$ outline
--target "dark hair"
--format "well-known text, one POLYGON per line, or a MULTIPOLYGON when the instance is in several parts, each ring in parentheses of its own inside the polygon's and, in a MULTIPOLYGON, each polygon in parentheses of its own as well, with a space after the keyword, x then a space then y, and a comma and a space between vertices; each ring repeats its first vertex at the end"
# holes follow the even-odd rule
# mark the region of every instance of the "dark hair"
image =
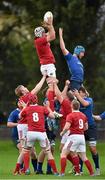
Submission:
POLYGON ((84 94, 85 93, 87 92, 85 88, 86 87, 81 86, 83 87, 80 87, 78 91, 80 92, 81 90, 84 94))

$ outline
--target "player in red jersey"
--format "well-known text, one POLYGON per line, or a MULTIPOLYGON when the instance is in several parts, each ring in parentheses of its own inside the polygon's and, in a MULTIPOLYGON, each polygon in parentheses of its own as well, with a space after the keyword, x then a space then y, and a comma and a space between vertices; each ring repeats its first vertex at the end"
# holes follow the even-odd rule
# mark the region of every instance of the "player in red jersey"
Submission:
MULTIPOLYGON (((60 103, 60 110, 59 112, 63 115, 60 120, 60 130, 62 131, 65 125, 66 121, 66 116, 70 113, 72 112, 71 106, 71 102, 74 98, 74 97, 70 91, 68 92, 67 92, 69 84, 71 83, 67 80, 65 84, 65 86, 62 92, 60 91, 55 80, 54 84, 54 88, 55 92, 57 98, 60 103)), ((61 142, 60 149, 61 151, 66 141, 69 134, 70 134, 69 129, 62 137, 61 142)))
POLYGON ((63 176, 65 172, 66 164, 66 158, 69 153, 71 153, 72 157, 72 161, 75 168, 76 175, 80 175, 79 162, 79 158, 77 154, 78 153, 81 159, 82 159, 86 166, 91 176, 93 176, 93 170, 92 166, 90 162, 86 156, 86 147, 85 143, 84 132, 88 127, 87 118, 84 114, 79 111, 80 105, 80 104, 77 100, 73 100, 71 104, 72 106, 72 113, 69 114, 66 119, 66 123, 63 129, 63 130, 60 135, 62 136, 62 135, 66 133, 69 128, 70 132, 70 135, 67 140, 67 141, 64 146, 61 153, 61 176, 63 176))
POLYGON ((34 146, 34 143, 37 139, 40 143, 40 145, 43 150, 46 154, 48 158, 48 162, 51 166, 54 174, 57 174, 57 170, 53 156, 51 152, 50 146, 46 133, 45 127, 44 116, 47 115, 53 118, 55 118, 54 114, 50 110, 50 113, 47 108, 43 106, 40 106, 37 104, 36 103, 34 95, 31 95, 28 102, 28 106, 24 109, 21 111, 20 116, 21 118, 25 118, 27 122, 28 126, 27 141, 27 143, 23 150, 24 156, 24 162, 25 170, 25 174, 29 174, 30 172, 29 167, 30 151, 33 146, 34 146))
POLYGON ((39 27, 35 28, 34 33, 35 36, 34 43, 38 56, 40 63, 41 67, 40 68, 42 74, 45 74, 47 71, 47 75, 50 76, 56 77, 56 69, 54 63, 55 65, 55 59, 50 47, 50 42, 55 39, 55 32, 53 24, 53 20, 52 18, 48 18, 48 22, 44 22, 44 26, 48 31, 49 32, 45 33, 45 29, 43 27, 39 27))
POLYGON ((20 102, 21 100, 24 101, 26 104, 28 100, 28 97, 32 94, 36 94, 37 96, 37 94, 40 90, 42 87, 44 83, 46 78, 46 73, 44 76, 43 74, 42 80, 41 78, 40 82, 34 87, 35 88, 30 91, 24 86, 22 85, 18 85, 16 89, 15 90, 15 94, 20 97, 20 102))
MULTIPOLYGON (((24 105, 22 104, 26 105, 28 101, 30 96, 33 94, 37 94, 40 90, 46 78, 46 75, 44 75, 40 81, 30 93, 29 91, 25 86, 21 85, 18 86, 15 90, 15 94, 20 97, 19 100, 20 104, 22 102, 25 102, 20 105, 24 105)), ((20 142, 22 147, 24 147, 26 141, 26 137, 28 128, 26 120, 23 118, 19 120, 17 128, 18 130, 18 134, 20 142)), ((20 174, 20 165, 23 161, 23 153, 21 152, 18 158, 14 172, 14 175, 20 174)), ((37 159, 36 156, 36 152, 34 152, 34 148, 31 152, 32 161, 31 159, 34 169, 35 172, 36 170, 37 159)), ((37 96, 35 96, 36 101, 37 100, 37 96)))

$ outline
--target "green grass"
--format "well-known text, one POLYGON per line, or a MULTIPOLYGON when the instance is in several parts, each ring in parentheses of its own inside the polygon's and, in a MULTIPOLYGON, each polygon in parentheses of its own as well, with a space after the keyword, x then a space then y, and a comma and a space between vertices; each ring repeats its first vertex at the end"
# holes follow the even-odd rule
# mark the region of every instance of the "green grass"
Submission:
MULTIPOLYGON (((68 173, 69 169, 70 171, 71 165, 69 162, 67 163, 66 174, 64 177, 56 177, 52 175, 35 175, 33 172, 32 165, 31 168, 31 175, 25 176, 27 175, 18 175, 16 176, 12 175, 13 170, 15 166, 16 161, 18 156, 18 151, 14 146, 11 141, 0 141, 0 179, 94 179, 105 179, 105 144, 103 143, 99 143, 97 146, 98 151, 100 156, 100 163, 101 171, 101 175, 96 177, 90 177, 88 174, 87 170, 84 165, 84 175, 79 177, 76 177, 72 175, 69 175, 68 173)), ((55 151, 55 157, 57 166, 60 171, 60 167, 59 162, 60 162, 59 157, 60 156, 59 149, 59 141, 57 141, 55 151)), ((88 153, 88 147, 87 149, 87 154, 88 158, 92 161, 91 156, 89 151, 88 153)), ((43 166, 43 171, 46 172, 46 159, 43 166)), ((38 144, 36 150, 37 150, 37 154, 40 150, 38 144)))

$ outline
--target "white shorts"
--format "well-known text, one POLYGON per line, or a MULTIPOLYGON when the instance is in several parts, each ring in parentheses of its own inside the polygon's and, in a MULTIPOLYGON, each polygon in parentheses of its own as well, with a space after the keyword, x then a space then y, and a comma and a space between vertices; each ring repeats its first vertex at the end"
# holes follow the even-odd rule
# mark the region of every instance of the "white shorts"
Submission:
POLYGON ((85 139, 84 135, 74 134, 75 135, 70 135, 67 140, 67 141, 64 146, 63 149, 67 149, 68 151, 77 152, 86 152, 86 148, 85 139))
POLYGON ((49 149, 50 147, 50 143, 47 137, 47 136, 46 132, 42 132, 28 131, 27 134, 27 146, 29 147, 33 147, 36 140, 38 140, 40 144, 41 147, 44 148, 49 149))
POLYGON ((40 70, 42 74, 43 75, 47 73, 48 76, 51 77, 56 77, 56 69, 54 64, 48 64, 46 65, 41 65, 40 70))
POLYGON ((69 129, 62 137, 61 142, 61 144, 65 144, 66 143, 70 133, 69 129))
POLYGON ((18 124, 17 127, 19 140, 25 139, 27 135, 28 127, 28 125, 26 124, 18 124))

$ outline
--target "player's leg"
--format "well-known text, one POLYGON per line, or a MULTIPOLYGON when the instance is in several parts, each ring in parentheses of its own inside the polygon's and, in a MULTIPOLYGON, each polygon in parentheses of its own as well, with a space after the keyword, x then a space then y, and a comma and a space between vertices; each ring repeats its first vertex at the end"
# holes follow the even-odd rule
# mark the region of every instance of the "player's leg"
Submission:
POLYGON ((92 155, 92 157, 95 167, 95 171, 96 169, 95 175, 100 175, 100 171, 99 158, 99 154, 98 154, 96 146, 97 142, 97 130, 95 126, 91 127, 90 126, 88 130, 89 138, 89 148, 92 155))
POLYGON ((57 175, 55 174, 59 174, 58 173, 55 162, 54 158, 51 152, 51 150, 50 143, 47 137, 46 133, 43 133, 43 136, 40 137, 40 145, 45 153, 48 159, 48 162, 52 169, 54 174, 57 175))
POLYGON ((95 174, 94 173, 92 165, 88 158, 86 157, 86 153, 84 152, 80 152, 79 155, 81 159, 85 164, 89 172, 89 173, 91 176, 95 174))
POLYGON ((45 153, 42 149, 38 156, 37 170, 36 174, 43 174, 43 172, 42 168, 45 157, 45 153))
POLYGON ((31 150, 30 154, 31 156, 31 162, 35 173, 37 170, 37 155, 34 147, 32 147, 31 150))

